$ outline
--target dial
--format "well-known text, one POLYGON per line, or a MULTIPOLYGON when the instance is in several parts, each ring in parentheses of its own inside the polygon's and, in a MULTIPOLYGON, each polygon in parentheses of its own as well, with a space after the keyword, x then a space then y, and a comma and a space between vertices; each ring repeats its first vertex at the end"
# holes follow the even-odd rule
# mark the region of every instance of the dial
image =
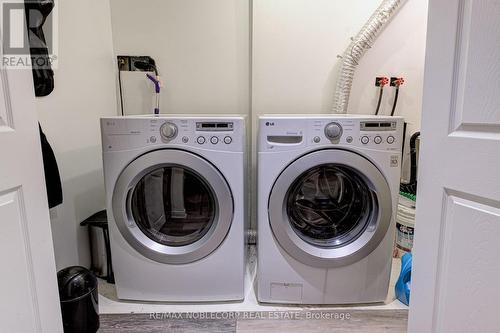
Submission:
POLYGON ((206 141, 205 137, 201 136, 199 136, 196 140, 198 144, 204 144, 206 141))
POLYGON ((174 139, 177 135, 178 131, 177 127, 174 123, 168 122, 167 122, 163 124, 160 129, 160 133, 163 138, 167 140, 171 140, 174 139))
POLYGON ((215 145, 215 143, 216 145, 219 141, 218 137, 213 136, 212 138, 211 136, 210 142, 215 145))
POLYGON ((232 138, 229 136, 225 136, 224 138, 224 142, 225 144, 229 144, 232 143, 232 138))
POLYGON ((374 142, 377 144, 380 144, 382 142, 382 138, 381 136, 377 136, 374 138, 374 142))
POLYGON ((393 136, 389 136, 388 138, 387 136, 387 141, 389 144, 393 144, 395 142, 395 138, 393 136))
POLYGON ((368 136, 365 136, 361 137, 361 142, 364 144, 368 144, 369 142, 369 138, 368 136))
POLYGON ((339 139, 342 135, 343 130, 341 125, 339 123, 333 122, 326 125, 324 131, 326 137, 331 140, 335 140, 339 139))

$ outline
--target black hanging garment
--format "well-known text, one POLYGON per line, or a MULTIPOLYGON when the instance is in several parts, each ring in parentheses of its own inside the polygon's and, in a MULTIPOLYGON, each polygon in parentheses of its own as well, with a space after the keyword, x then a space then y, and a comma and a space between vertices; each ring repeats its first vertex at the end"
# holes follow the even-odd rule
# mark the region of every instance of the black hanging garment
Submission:
POLYGON ((40 124, 39 126, 40 136, 41 140, 42 154, 44 167, 45 177, 49 208, 52 208, 62 203, 63 199, 62 187, 57 162, 53 151, 45 135, 42 131, 40 124))
MULTIPOLYGON (((29 43, 32 60, 32 70, 34 85, 35 96, 40 97, 49 95, 54 90, 54 73, 51 67, 49 59, 49 54, 44 33, 42 27, 46 21, 54 6, 54 0, 25 0, 25 12, 29 43)), ((41 144, 49 208, 52 208, 62 203, 63 199, 62 187, 57 162, 53 151, 39 124, 40 139, 41 144)))
POLYGON ((35 95, 38 97, 50 95, 54 88, 54 73, 51 67, 46 39, 42 27, 46 21, 54 6, 54 0, 25 0, 25 12, 30 50, 32 61, 32 70, 34 83, 35 95))

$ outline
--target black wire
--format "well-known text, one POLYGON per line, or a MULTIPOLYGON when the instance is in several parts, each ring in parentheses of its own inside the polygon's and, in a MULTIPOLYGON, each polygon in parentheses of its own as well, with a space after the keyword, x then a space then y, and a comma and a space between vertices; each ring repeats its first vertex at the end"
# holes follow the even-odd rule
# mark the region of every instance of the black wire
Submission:
POLYGON ((119 89, 120 101, 121 111, 121 115, 124 116, 124 110, 123 95, 122 90, 121 75, 121 71, 119 67, 118 69, 118 73, 119 89))
POLYGON ((158 72, 157 68, 154 64, 145 62, 143 61, 136 61, 134 64, 135 67, 146 71, 153 70, 153 71, 157 77, 158 76, 158 72))
POLYGON ((383 93, 383 87, 381 84, 380 89, 379 96, 377 105, 375 113, 375 115, 378 115, 381 104, 383 93))
POLYGON ((417 190, 417 158, 416 141, 419 136, 420 138, 420 132, 415 132, 410 139, 410 179, 408 183, 404 183, 400 184, 400 191, 409 193, 416 194, 417 190))
POLYGON ((394 116, 395 111, 398 99, 399 91, 399 85, 398 87, 397 85, 394 99, 393 108, 392 106, 391 116, 394 116))
POLYGON ((410 183, 416 183, 417 181, 417 156, 416 141, 420 136, 420 131, 418 131, 413 134, 410 139, 410 148, 411 166, 410 179, 410 183))
MULTIPOLYGON (((138 68, 147 71, 151 70, 156 74, 154 75, 158 76, 158 71, 155 65, 155 64, 150 63, 142 61, 136 61, 134 64, 136 68, 138 68)), ((120 97, 120 101, 121 115, 124 116, 124 107, 123 94, 121 78, 121 71, 119 66, 118 71, 119 91, 120 97)))

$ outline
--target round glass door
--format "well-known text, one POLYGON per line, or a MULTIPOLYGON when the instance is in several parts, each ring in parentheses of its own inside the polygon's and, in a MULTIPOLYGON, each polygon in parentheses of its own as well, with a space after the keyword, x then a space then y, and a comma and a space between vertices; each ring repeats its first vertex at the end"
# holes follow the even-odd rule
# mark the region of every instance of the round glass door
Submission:
POLYGON ((300 175, 291 186, 286 199, 287 214, 291 225, 293 229, 301 239, 313 245, 330 248, 343 246, 356 239, 366 227, 372 216, 378 210, 373 208, 377 203, 376 194, 367 184, 357 171, 345 166, 331 163, 312 168, 300 175))
POLYGON ((147 258, 160 262, 172 264, 181 264, 196 261, 210 254, 222 243, 230 229, 233 217, 233 198, 226 180, 212 164, 200 156, 185 151, 173 149, 164 149, 150 152, 137 158, 128 165, 119 176, 114 189, 112 203, 114 220, 121 234, 132 247, 147 258))
POLYGON ((157 243, 168 246, 182 246, 194 243, 203 237, 214 223, 215 213, 215 196, 206 181, 191 170, 178 166, 168 166, 156 169, 148 173, 141 178, 132 190, 131 205, 132 216, 138 226, 144 234, 157 243))
POLYGON ((306 154, 288 165, 277 178, 271 190, 268 207, 270 226, 279 245, 291 256, 305 264, 320 267, 330 267, 347 265, 360 260, 373 251, 385 236, 391 222, 392 210, 391 192, 385 178, 376 166, 367 159, 351 151, 336 149, 325 149, 306 154))

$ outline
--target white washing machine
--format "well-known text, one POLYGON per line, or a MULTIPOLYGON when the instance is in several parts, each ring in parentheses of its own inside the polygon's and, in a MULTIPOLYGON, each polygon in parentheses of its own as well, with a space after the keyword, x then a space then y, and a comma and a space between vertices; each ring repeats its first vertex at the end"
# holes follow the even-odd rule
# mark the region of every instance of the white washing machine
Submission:
POLYGON ((117 117, 101 119, 104 171, 113 264, 115 274, 117 294, 120 299, 155 301, 214 301, 241 300, 244 296, 245 247, 244 236, 245 202, 244 186, 245 134, 244 117, 194 117, 161 115, 117 117))
POLYGON ((320 116, 265 116, 260 118, 258 150, 258 300, 262 302, 302 304, 339 304, 381 302, 386 299, 390 277, 394 236, 394 221, 399 190, 403 125, 403 119, 398 117, 339 115, 324 115, 320 116))

